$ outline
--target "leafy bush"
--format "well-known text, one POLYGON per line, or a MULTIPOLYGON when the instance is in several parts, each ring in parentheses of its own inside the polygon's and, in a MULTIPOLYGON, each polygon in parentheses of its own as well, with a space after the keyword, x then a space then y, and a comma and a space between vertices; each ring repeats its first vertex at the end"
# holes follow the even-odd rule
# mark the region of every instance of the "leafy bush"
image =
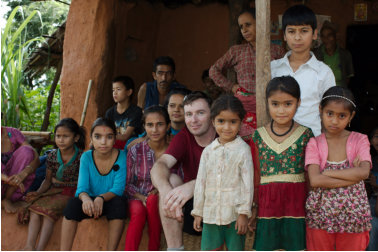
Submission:
POLYGON ((2 97, 1 106, 3 125, 19 128, 21 121, 25 118, 31 120, 28 105, 25 98, 23 85, 25 84, 25 77, 23 71, 26 60, 29 54, 28 49, 30 45, 34 42, 43 40, 40 36, 32 39, 25 40, 26 28, 31 19, 39 12, 33 10, 30 14, 22 23, 18 28, 14 29, 13 24, 14 17, 19 10, 22 13, 22 8, 19 6, 13 10, 8 18, 6 25, 1 34, 1 64, 2 68, 1 73, 1 81, 2 97))

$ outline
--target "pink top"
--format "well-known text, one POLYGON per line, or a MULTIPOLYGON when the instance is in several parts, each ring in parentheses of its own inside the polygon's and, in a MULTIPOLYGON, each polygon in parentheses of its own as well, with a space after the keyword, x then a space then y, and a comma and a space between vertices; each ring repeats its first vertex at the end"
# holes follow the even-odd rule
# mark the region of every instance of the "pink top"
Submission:
MULTIPOLYGON (((308 165, 312 164, 316 164, 320 166, 320 171, 324 170, 327 161, 328 153, 328 147, 325 134, 323 133, 317 137, 311 138, 306 148, 305 163, 305 169, 308 170, 308 165)), ((346 150, 347 154, 347 158, 351 167, 353 166, 353 161, 359 154, 360 158, 360 161, 366 161, 370 162, 370 167, 371 165, 370 144, 367 136, 363 134, 356 132, 351 132, 347 140, 346 150)))

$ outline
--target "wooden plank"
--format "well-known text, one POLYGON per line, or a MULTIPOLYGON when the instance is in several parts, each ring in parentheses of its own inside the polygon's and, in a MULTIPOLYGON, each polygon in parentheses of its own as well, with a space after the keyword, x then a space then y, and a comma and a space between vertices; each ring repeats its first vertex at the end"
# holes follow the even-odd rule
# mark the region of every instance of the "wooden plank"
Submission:
POLYGON ((260 127, 266 124, 270 120, 267 111, 265 97, 265 91, 267 84, 271 78, 270 63, 271 59, 270 52, 270 0, 256 0, 255 4, 256 8, 256 100, 257 126, 260 127))

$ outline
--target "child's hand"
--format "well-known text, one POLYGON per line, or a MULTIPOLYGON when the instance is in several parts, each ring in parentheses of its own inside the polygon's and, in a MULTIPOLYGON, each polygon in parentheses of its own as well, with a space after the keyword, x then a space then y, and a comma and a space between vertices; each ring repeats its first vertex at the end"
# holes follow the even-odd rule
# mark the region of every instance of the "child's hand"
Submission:
POLYGON ((256 230, 257 214, 257 208, 255 207, 253 208, 252 209, 252 215, 250 219, 248 221, 248 229, 252 232, 254 232, 256 230))
POLYGON ((237 219, 235 226, 235 230, 237 230, 237 234, 242 235, 246 234, 247 230, 248 223, 248 219, 247 215, 241 214, 240 214, 237 219))
POLYGON ((31 202, 38 198, 39 194, 38 192, 34 191, 32 192, 30 192, 26 194, 25 199, 26 202, 31 202))
POLYGON ((238 84, 234 84, 232 87, 232 93, 235 94, 237 90, 237 88, 238 90, 240 86, 238 84))
POLYGON ((194 220, 193 227, 195 231, 200 232, 202 231, 201 223, 202 221, 202 217, 198 216, 194 216, 194 220))
POLYGON ((82 208, 83 212, 87 215, 91 217, 93 216, 94 212, 94 204, 92 200, 92 199, 89 198, 89 197, 84 200, 83 199, 82 208))
POLYGON ((361 163, 360 158, 360 157, 358 154, 357 156, 353 161, 353 167, 359 167, 360 165, 360 161, 361 163))
POLYGON ((93 200, 94 209, 94 213, 93 211, 94 217, 95 219, 99 218, 101 216, 103 209, 104 199, 100 197, 96 197, 94 201, 93 200))

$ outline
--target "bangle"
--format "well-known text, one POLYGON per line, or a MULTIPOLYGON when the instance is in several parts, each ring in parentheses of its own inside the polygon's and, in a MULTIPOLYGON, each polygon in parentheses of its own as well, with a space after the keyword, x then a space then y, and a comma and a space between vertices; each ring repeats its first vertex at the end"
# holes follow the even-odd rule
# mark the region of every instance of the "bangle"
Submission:
POLYGON ((99 195, 95 198, 99 197, 103 199, 103 202, 105 202, 105 198, 101 195, 99 195))

